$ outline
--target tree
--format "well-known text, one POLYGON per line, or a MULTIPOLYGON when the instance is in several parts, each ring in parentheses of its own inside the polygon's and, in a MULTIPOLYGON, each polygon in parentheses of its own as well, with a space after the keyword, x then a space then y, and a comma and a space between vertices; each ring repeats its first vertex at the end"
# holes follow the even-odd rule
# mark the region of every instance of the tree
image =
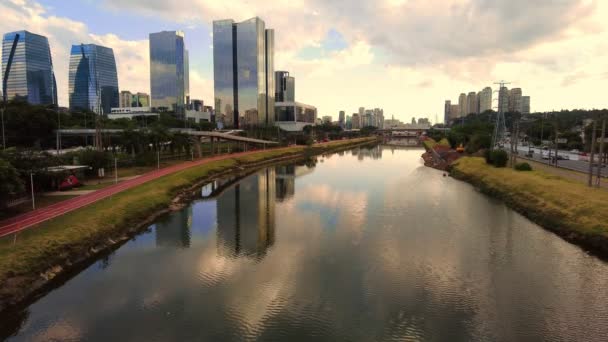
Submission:
POLYGON ((20 193, 24 191, 24 184, 22 179, 20 178, 19 173, 16 168, 7 161, 3 159, 0 159, 0 202, 3 203, 7 200, 12 196, 16 194, 20 193))

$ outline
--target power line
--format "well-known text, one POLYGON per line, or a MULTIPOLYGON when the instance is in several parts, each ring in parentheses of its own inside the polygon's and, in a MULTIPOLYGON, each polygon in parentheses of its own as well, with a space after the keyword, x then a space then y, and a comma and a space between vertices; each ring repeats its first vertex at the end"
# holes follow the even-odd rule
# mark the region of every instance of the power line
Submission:
POLYGON ((497 113, 494 130, 492 141, 492 149, 496 148, 500 143, 504 141, 506 134, 506 128, 504 106, 504 102, 503 89, 507 90, 505 86, 511 83, 502 80, 493 84, 499 85, 498 98, 498 104, 497 113))

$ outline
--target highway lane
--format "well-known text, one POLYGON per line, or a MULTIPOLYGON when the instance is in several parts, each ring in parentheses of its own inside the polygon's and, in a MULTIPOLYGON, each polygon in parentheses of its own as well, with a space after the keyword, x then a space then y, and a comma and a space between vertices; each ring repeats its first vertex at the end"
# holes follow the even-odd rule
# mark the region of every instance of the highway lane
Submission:
MULTIPOLYGON (((568 151, 559 150, 557 155, 564 155, 568 156, 571 160, 558 160, 558 166, 564 168, 576 171, 587 173, 589 169, 589 162, 582 160, 578 160, 579 156, 578 154, 571 153, 568 151)), ((552 165, 552 161, 548 159, 542 159, 540 149, 533 149, 533 155, 532 160, 549 165, 552 165)), ((528 153, 528 147, 518 147, 519 157, 527 158, 529 157, 524 156, 528 153)), ((601 173, 602 177, 608 177, 608 168, 603 166, 601 173)), ((596 172, 594 167, 594 174, 596 172)))

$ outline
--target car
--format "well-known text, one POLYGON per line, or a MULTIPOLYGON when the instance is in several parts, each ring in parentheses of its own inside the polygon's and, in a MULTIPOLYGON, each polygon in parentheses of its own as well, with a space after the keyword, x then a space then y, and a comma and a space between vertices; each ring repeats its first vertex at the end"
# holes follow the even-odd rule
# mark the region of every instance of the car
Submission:
POLYGON ((551 155, 552 154, 543 152, 541 156, 541 158, 546 160, 551 159, 551 155))
POLYGON ((558 160, 570 160, 569 156, 567 155, 562 155, 558 154, 557 157, 558 160))
POLYGON ((569 152, 574 154, 578 154, 581 152, 577 149, 573 149, 569 152))

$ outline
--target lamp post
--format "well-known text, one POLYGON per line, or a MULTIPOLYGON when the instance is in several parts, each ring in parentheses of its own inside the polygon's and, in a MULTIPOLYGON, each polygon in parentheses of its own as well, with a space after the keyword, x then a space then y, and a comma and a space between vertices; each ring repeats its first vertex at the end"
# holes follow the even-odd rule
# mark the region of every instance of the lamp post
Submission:
POLYGON ((115 176, 115 184, 118 183, 117 165, 117 159, 115 156, 114 160, 115 176))
POLYGON ((33 179, 33 172, 30 172, 30 179, 31 187, 32 205, 32 209, 34 210, 36 209, 35 204, 34 186, 33 179))

